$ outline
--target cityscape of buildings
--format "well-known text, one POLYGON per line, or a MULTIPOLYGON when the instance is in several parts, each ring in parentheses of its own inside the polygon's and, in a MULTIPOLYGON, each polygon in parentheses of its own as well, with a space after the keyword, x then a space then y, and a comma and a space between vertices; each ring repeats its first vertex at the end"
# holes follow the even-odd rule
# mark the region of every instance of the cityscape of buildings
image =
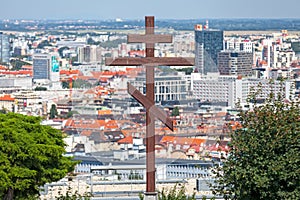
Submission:
MULTIPOLYGON (((126 44, 128 29, 114 32, 104 30, 84 32, 80 31, 52 33, 38 30, 6 31, 0 32, 0 106, 3 111, 15 112, 44 118, 43 124, 60 129, 69 136, 65 139, 67 155, 81 161, 75 168, 76 177, 67 178, 55 183, 45 184, 41 199, 52 199, 60 192, 65 193, 69 186, 78 193, 91 192, 96 198, 113 197, 123 199, 138 199, 138 194, 145 191, 145 158, 146 154, 145 139, 145 109, 127 93, 127 83, 129 82, 145 94, 146 90, 145 66, 122 66, 110 67, 105 65, 105 57, 145 57, 145 44, 126 44), (50 117, 50 109, 54 104, 58 114, 54 117, 50 117)), ((207 21, 203 24, 195 24, 193 31, 180 31, 172 30, 173 43, 167 44, 162 43, 155 46, 155 57, 190 57, 195 59, 195 67, 170 66, 158 66, 155 71, 155 103, 172 117, 176 129, 172 132, 159 122, 155 122, 155 151, 157 160, 156 177, 158 190, 179 183, 185 184, 190 193, 196 192, 196 196, 212 196, 206 183, 212 179, 210 171, 211 167, 226 157, 229 150, 228 143, 230 142, 229 131, 240 126, 237 115, 239 106, 246 110, 252 106, 247 97, 254 91, 261 91, 256 98, 262 104, 271 93, 283 95, 285 101, 298 100, 300 93, 300 32, 291 32, 285 30, 255 34, 246 32, 242 34, 212 28, 213 24, 207 21)), ((156 34, 169 34, 169 30, 157 28, 156 34)), ((128 30, 134 34, 142 30, 128 30)))

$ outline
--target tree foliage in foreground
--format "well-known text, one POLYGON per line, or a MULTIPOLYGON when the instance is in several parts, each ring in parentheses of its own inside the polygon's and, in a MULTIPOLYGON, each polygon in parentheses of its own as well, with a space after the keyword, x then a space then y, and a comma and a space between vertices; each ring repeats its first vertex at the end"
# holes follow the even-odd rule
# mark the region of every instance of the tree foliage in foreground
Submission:
POLYGON ((230 156, 224 161, 224 165, 216 170, 216 184, 213 188, 213 192, 222 196, 226 199, 251 200, 266 199, 282 199, 289 200, 300 199, 300 118, 300 112, 299 103, 294 102, 287 104, 280 95, 276 98, 271 94, 265 105, 261 106, 255 105, 253 109, 240 113, 242 128, 236 131, 231 133, 231 145, 230 156))
POLYGON ((158 192, 158 200, 195 200, 195 192, 192 196, 188 196, 186 193, 186 190, 185 185, 179 186, 176 183, 176 185, 168 190, 163 189, 161 192, 158 192))
POLYGON ((73 193, 71 192, 72 188, 70 187, 69 187, 65 195, 64 195, 59 192, 59 196, 56 196, 55 199, 58 200, 90 200, 93 195, 89 192, 86 192, 82 195, 77 192, 79 191, 75 191, 75 193, 73 193))
POLYGON ((40 186, 42 186, 46 183, 57 181, 65 176, 69 172, 73 170, 76 163, 69 157, 64 157, 63 154, 65 153, 63 137, 61 131, 55 129, 48 126, 41 126, 41 118, 11 113, 7 114, 0 114, 0 195, 2 199, 33 199, 33 197, 38 195, 40 186))
MULTIPOLYGON (((186 194, 186 190, 185 185, 179 185, 175 184, 173 187, 167 190, 164 188, 163 187, 162 191, 159 191, 157 196, 158 200, 194 200, 196 199, 195 195, 197 195, 194 193, 190 196, 186 194)), ((139 198, 140 200, 144 200, 145 198, 143 194, 141 193, 139 193, 139 198)))

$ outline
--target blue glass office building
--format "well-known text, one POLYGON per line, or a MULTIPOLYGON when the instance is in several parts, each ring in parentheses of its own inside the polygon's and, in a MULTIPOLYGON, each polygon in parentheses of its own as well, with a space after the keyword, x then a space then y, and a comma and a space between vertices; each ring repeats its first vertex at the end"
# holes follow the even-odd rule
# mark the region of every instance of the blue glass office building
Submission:
POLYGON ((35 54, 33 57, 33 79, 50 79, 50 69, 51 65, 50 60, 51 62, 51 56, 47 54, 35 54))
POLYGON ((222 51, 223 49, 223 31, 219 30, 208 29, 202 29, 202 27, 195 29, 195 67, 198 72, 202 74, 206 74, 210 72, 218 72, 218 53, 222 51))

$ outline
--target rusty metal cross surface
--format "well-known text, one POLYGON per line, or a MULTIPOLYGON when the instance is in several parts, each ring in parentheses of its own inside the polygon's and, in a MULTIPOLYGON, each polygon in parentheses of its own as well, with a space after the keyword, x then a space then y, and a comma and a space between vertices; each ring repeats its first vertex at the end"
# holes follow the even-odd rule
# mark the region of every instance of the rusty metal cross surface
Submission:
POLYGON ((146 43, 146 57, 142 58, 128 57, 122 57, 114 59, 110 58, 106 58, 106 66, 140 66, 142 65, 146 67, 146 95, 144 95, 137 89, 132 85, 128 82, 128 93, 144 106, 146 109, 146 193, 155 193, 155 117, 164 123, 169 129, 173 131, 173 122, 164 111, 159 108, 155 105, 154 82, 154 66, 194 66, 194 58, 168 57, 154 57, 154 47, 155 43, 172 43, 172 35, 154 35, 154 16, 145 16, 145 35, 129 34, 127 38, 128 43, 146 43))

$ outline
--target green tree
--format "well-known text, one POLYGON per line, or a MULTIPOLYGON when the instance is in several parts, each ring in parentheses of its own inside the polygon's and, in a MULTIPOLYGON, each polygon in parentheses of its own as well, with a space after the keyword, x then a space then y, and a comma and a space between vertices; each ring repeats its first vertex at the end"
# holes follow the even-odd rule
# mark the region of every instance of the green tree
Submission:
POLYGON ((191 75, 191 73, 192 73, 194 69, 190 67, 186 67, 188 68, 184 68, 176 69, 176 71, 183 72, 185 72, 186 75, 191 75))
POLYGON ((9 113, 7 114, 0 114, 0 197, 5 200, 18 199, 32 199, 36 198, 39 192, 39 187, 44 185, 46 183, 57 181, 66 176, 67 173, 73 171, 76 163, 72 158, 63 156, 65 152, 65 144, 63 140, 62 132, 49 126, 45 126, 41 125, 41 118, 13 113, 9 113))
POLYGON ((54 119, 58 114, 57 109, 55 104, 52 104, 50 110, 50 119, 54 119))
POLYGON ((21 66, 27 65, 31 65, 30 63, 23 61, 19 59, 13 59, 10 61, 11 67, 12 65, 12 70, 19 70, 23 67, 21 66))
MULTIPOLYGON (((158 194, 158 200, 196 200, 195 193, 194 193, 190 196, 186 194, 186 190, 185 185, 179 186, 181 185, 175 184, 173 187, 168 190, 165 190, 163 187, 162 191, 159 191, 158 194)), ((140 200, 144 200, 145 199, 143 194, 141 193, 139 193, 139 198, 140 200)))
POLYGON ((69 89, 70 87, 70 83, 67 81, 62 81, 61 84, 63 89, 69 89))
POLYGON ((229 153, 229 157, 224 161, 223 166, 219 167, 215 170, 216 180, 216 184, 212 187, 214 194, 222 195, 226 199, 250 200, 269 199, 300 199, 300 112, 299 103, 293 102, 285 104, 281 95, 275 98, 272 93, 264 105, 260 106, 255 104, 253 109, 246 111, 240 111, 240 116, 242 128, 231 133, 231 149, 229 153))
POLYGON ((128 180, 143 180, 143 178, 140 174, 136 173, 135 173, 131 170, 128 178, 130 179, 128 180))
POLYGON ((101 42, 97 42, 92 39, 93 38, 88 38, 87 40, 87 44, 90 45, 99 45, 100 43, 101 42))
POLYGON ((70 187, 69 187, 65 195, 64 195, 59 192, 59 196, 55 197, 56 200, 90 200, 93 195, 89 192, 86 192, 82 195, 77 192, 79 191, 75 191, 75 193, 73 193, 71 192, 72 188, 70 187))
POLYGON ((161 192, 158 192, 158 200, 195 200, 195 193, 190 196, 186 194, 186 190, 185 185, 179 186, 176 183, 175 186, 168 190, 163 189, 161 192))
POLYGON ((48 40, 44 40, 40 42, 37 47, 38 49, 42 49, 47 46, 52 46, 52 44, 50 44, 48 40))
POLYGON ((81 79, 76 79, 78 80, 73 80, 73 88, 91 88, 92 86, 93 85, 89 82, 85 80, 81 79))
POLYGON ((180 112, 179 113, 179 109, 180 108, 176 107, 172 110, 171 116, 179 116, 180 112))
POLYGON ((47 89, 48 88, 39 86, 34 89, 36 91, 47 91, 47 89))
POLYGON ((3 106, 2 105, 2 110, 1 108, 0 113, 5 114, 9 111, 3 106))
POLYGON ((103 42, 96 43, 98 46, 98 43, 101 47, 106 48, 117 48, 119 44, 125 43, 127 42, 126 39, 117 39, 115 40, 110 40, 103 42))
POLYGON ((70 48, 66 46, 60 48, 59 47, 58 52, 61 58, 64 58, 63 53, 64 50, 69 50, 70 48))
POLYGON ((74 110, 69 111, 66 115, 66 118, 70 118, 73 117, 73 115, 78 114, 79 114, 78 111, 74 110))

